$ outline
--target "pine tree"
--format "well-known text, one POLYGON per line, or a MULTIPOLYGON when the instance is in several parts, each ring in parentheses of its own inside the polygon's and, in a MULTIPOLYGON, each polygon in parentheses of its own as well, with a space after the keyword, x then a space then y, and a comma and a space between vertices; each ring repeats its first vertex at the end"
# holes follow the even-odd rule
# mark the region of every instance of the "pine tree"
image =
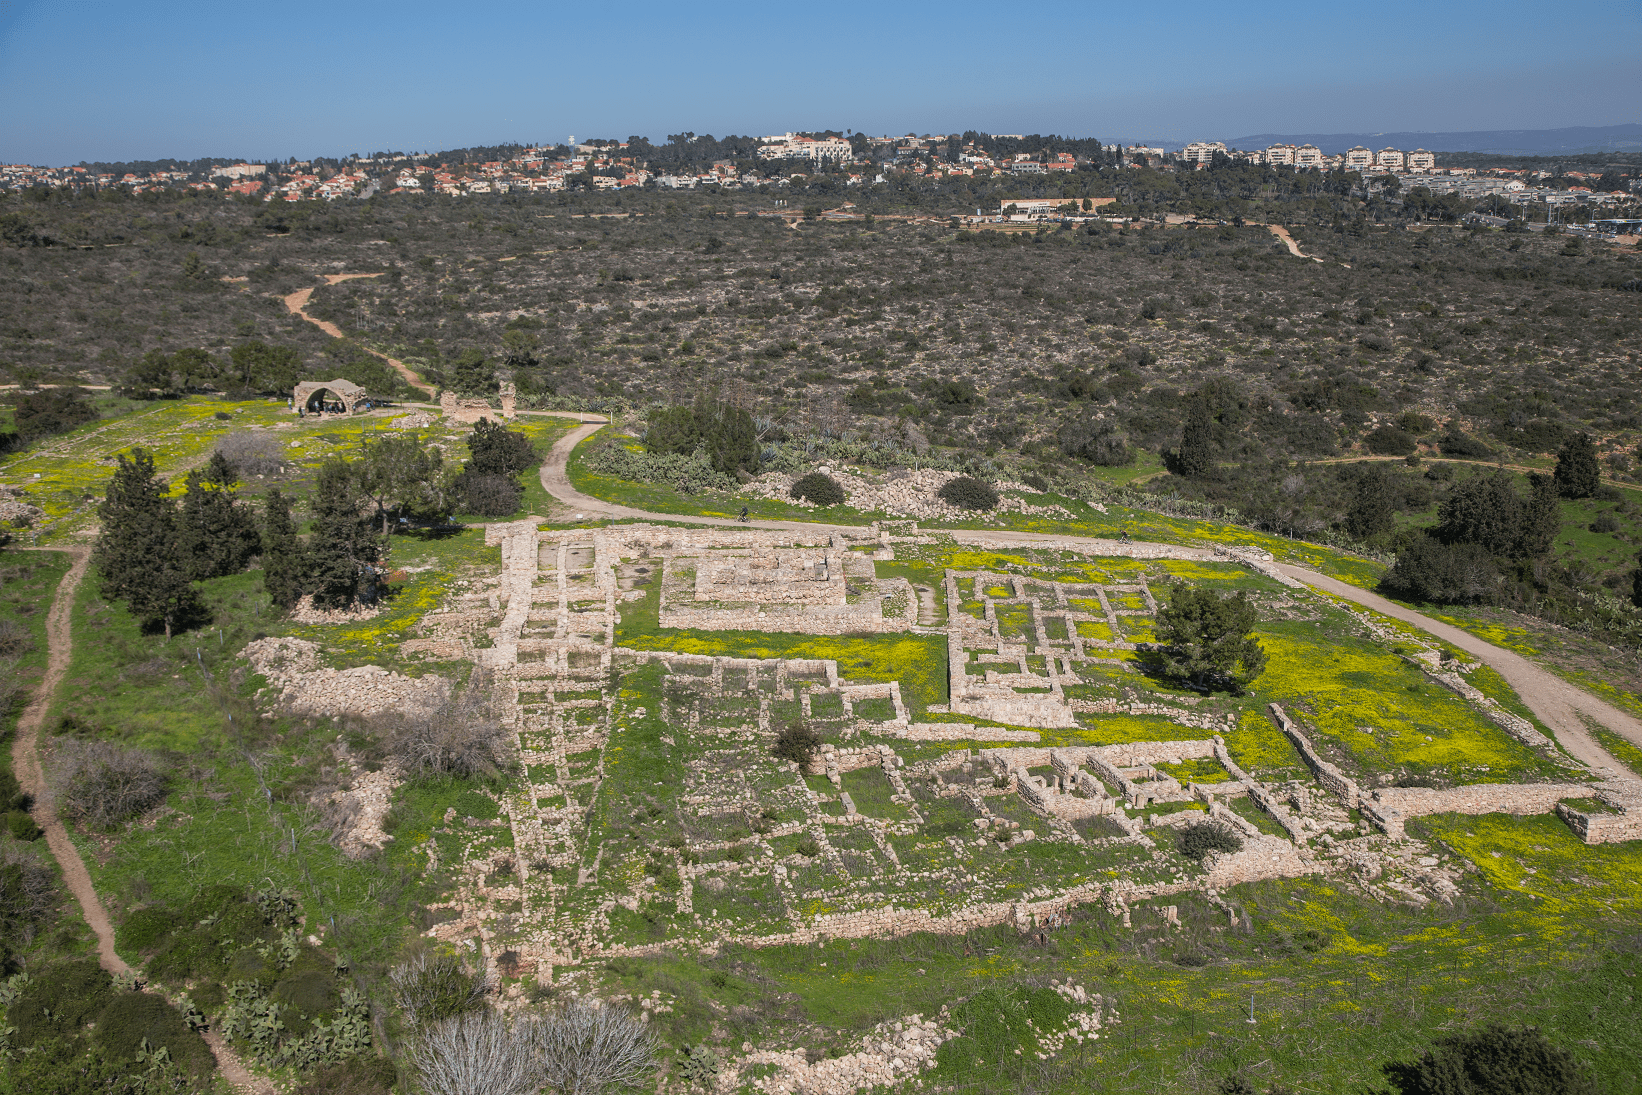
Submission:
POLYGON ((337 607, 376 599, 376 565, 382 556, 382 542, 374 530, 372 518, 364 512, 349 464, 338 457, 321 464, 311 505, 315 517, 308 548, 310 586, 316 606, 337 607))
POLYGON ((1583 432, 1566 439, 1558 451, 1554 478, 1558 492, 1564 497, 1573 499, 1588 498, 1596 494, 1601 485, 1600 468, 1594 444, 1589 435, 1583 432))
POLYGON ((1638 564, 1631 574, 1631 601, 1637 607, 1642 609, 1642 555, 1638 556, 1638 564))
POLYGON ((260 548, 260 540, 254 519, 247 508, 238 501, 232 489, 235 482, 230 466, 218 455, 205 471, 192 471, 186 480, 187 490, 182 502, 178 525, 179 542, 182 559, 191 579, 198 581, 241 573, 260 548))
POLYGON ((304 590, 308 565, 305 549, 291 515, 290 500, 276 488, 270 492, 265 502, 262 557, 264 588, 275 605, 287 610, 299 600, 304 590))
POLYGON ((168 640, 176 627, 189 625, 203 615, 203 607, 192 584, 179 545, 176 508, 168 496, 167 483, 157 477, 152 457, 139 447, 129 458, 122 453, 99 510, 101 529, 93 556, 102 579, 102 595, 109 600, 123 600, 144 627, 163 626, 168 640))

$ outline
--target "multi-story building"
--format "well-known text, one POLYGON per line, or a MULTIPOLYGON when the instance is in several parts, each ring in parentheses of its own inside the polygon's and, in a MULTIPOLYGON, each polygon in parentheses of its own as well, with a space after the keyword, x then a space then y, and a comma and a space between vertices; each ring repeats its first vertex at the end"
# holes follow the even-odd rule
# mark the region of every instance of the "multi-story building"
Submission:
POLYGON ((1267 148, 1265 153, 1266 163, 1274 165, 1294 165, 1297 150, 1296 146, 1289 144, 1276 144, 1267 148))
POLYGON ((1417 149, 1406 155, 1406 166, 1409 171, 1429 171, 1435 167, 1435 158, 1433 153, 1423 149, 1417 149))
POLYGON ((1346 171, 1371 169, 1374 164, 1374 155, 1372 151, 1363 146, 1355 146, 1344 152, 1344 163, 1346 171))
POLYGON ((1379 151, 1375 157, 1376 166, 1381 169, 1394 171, 1404 169, 1406 158, 1404 152, 1388 147, 1379 151))
POLYGON ((853 158, 853 150, 850 142, 841 138, 828 138, 816 139, 789 133, 779 136, 765 137, 766 143, 759 147, 759 156, 770 159, 808 159, 814 161, 828 160, 841 161, 853 158))
POLYGON ((1197 141, 1187 144, 1181 153, 1181 157, 1188 162, 1199 163, 1207 163, 1211 161, 1215 153, 1225 154, 1228 150, 1225 142, 1210 142, 1197 141))
POLYGON ((1318 147, 1308 144, 1295 148, 1293 163, 1297 168, 1320 168, 1324 165, 1325 156, 1318 147))

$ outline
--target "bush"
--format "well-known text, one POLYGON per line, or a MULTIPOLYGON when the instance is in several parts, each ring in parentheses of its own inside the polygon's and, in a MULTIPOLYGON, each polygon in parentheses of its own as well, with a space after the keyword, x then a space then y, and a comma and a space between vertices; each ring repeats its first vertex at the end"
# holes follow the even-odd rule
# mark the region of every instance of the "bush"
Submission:
POLYGON ((807 769, 820 749, 821 740, 817 732, 803 722, 792 722, 783 727, 779 733, 772 752, 777 758, 797 763, 801 769, 807 769))
POLYGON ((1438 445, 1440 452, 1446 455, 1464 458, 1485 458, 1493 455, 1493 450, 1484 443, 1461 432, 1451 425, 1440 439, 1438 445))
POLYGON ((996 507, 1000 498, 992 486, 978 479, 968 476, 960 476, 947 482, 937 492, 937 497, 951 505, 961 508, 976 511, 987 511, 996 507))
POLYGON ((283 471, 287 462, 287 452, 278 438, 270 433, 258 431, 236 431, 220 439, 215 446, 215 452, 222 456, 243 476, 274 475, 283 471))
POLYGON ((7 833, 14 839, 25 842, 31 842, 43 835, 43 831, 35 822, 29 813, 21 810, 16 810, 5 813, 5 825, 7 833))
POLYGON ((1619 523, 1612 513, 1606 512, 1598 515, 1591 523, 1589 528, 1592 533, 1607 534, 1617 532, 1620 527, 1619 523))
POLYGON ((1417 450, 1417 439, 1408 432, 1396 426, 1382 425, 1369 433, 1364 439, 1364 443, 1369 452, 1379 455, 1407 456, 1417 450))
POLYGON ((158 906, 144 906, 131 912, 116 931, 116 942, 119 950, 131 955, 151 955, 181 922, 177 914, 158 906))
POLYGON ((57 766, 58 802, 64 816, 101 828, 109 827, 145 813, 161 804, 166 797, 166 778, 158 762, 145 752, 101 742, 68 742, 63 745, 57 766))
POLYGON ((97 1016, 94 1039, 109 1061, 118 1064, 134 1063, 145 1042, 150 1050, 165 1047, 173 1064, 198 1080, 209 1076, 216 1067, 214 1056, 200 1035, 191 1030, 181 1014, 160 995, 133 991, 117 994, 97 1016))
POLYGON ((318 1069, 308 1080, 296 1089, 295 1095, 389 1095, 398 1081, 398 1073, 391 1061, 376 1056, 355 1056, 336 1064, 318 1069))
POLYGON ((482 677, 474 676, 466 689, 442 704, 420 711, 393 715, 378 721, 376 729, 383 739, 386 750, 410 778, 492 778, 513 765, 512 736, 496 717, 482 677))
POLYGON ((1436 540, 1421 537, 1401 552, 1393 565, 1381 579, 1380 589, 1390 595, 1412 601, 1439 604, 1472 603, 1490 599, 1500 585, 1500 577, 1491 557, 1482 546, 1472 543, 1443 544, 1436 540))
POLYGON ((841 485, 829 476, 818 472, 812 472, 797 480, 791 488, 789 493, 791 497, 808 501, 819 506, 829 506, 841 504, 846 501, 846 495, 841 485))
POLYGON ((523 486, 510 476, 479 473, 470 465, 454 478, 452 485, 458 511, 485 517, 508 517, 518 512, 525 492, 523 486))
MULTIPOLYGON (((0 847, 0 967, 7 964, 8 945, 14 942, 27 942, 33 938, 37 929, 51 914, 57 902, 57 889, 53 872, 23 851, 0 847)), ((10 972, 1 968, 0 974, 10 972)))
POLYGON ((29 652, 34 647, 34 639, 29 630, 14 619, 0 620, 0 658, 17 658, 29 652))
POLYGON ((471 970, 454 955, 423 953, 392 969, 389 980, 395 1002, 412 1026, 425 1026, 438 1023, 481 1006, 489 987, 483 970, 471 970))
POLYGON ((269 998, 282 1007, 281 1015, 288 1037, 300 1038, 309 1033, 316 1021, 330 1018, 342 1001, 334 972, 317 964, 312 951, 304 951, 302 959, 278 977, 269 998))
POLYGON ((540 459, 528 437, 518 432, 507 430, 503 425, 481 418, 466 441, 471 455, 466 469, 481 475, 491 475, 512 478, 537 464, 540 459))
POLYGON ((614 440, 594 448, 583 460, 583 466, 594 473, 636 482, 668 484, 686 495, 733 489, 736 481, 728 475, 717 471, 702 456, 632 451, 614 440))
POLYGON ((1567 1051, 1552 1044, 1534 1027, 1512 1028, 1492 1023, 1479 1030, 1443 1037, 1413 1062, 1392 1062, 1381 1068, 1398 1095, 1594 1095, 1599 1089, 1589 1070, 1567 1051))
POLYGON ((1232 853, 1240 850, 1244 846, 1241 837, 1219 822, 1205 821, 1191 824, 1180 831, 1177 840, 1177 847, 1181 855, 1200 862, 1211 852, 1232 853))
POLYGON ((16 1029, 12 1037, 15 1046, 31 1046, 44 1039, 73 1037, 108 1005, 114 996, 112 978, 100 966, 94 957, 59 962, 33 972, 29 981, 7 1011, 7 1019, 16 1029))

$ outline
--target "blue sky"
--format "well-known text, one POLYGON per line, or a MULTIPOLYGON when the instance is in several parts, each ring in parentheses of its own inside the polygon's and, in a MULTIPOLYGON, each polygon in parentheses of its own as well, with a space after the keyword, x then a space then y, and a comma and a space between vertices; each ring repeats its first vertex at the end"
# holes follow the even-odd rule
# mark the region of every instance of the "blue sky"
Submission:
POLYGON ((1642 121, 1642 0, 1608 0, 1552 6, 1520 0, 1342 3, 904 3, 758 4, 744 3, 427 3, 422 0, 254 3, 74 0, 0 0, 0 162, 62 163, 216 155, 257 158, 436 149, 472 144, 640 134, 659 140, 674 132, 771 133, 791 129, 854 128, 872 133, 939 132, 975 128, 998 132, 1053 132, 1110 139, 1233 137, 1249 133, 1542 128, 1642 121))

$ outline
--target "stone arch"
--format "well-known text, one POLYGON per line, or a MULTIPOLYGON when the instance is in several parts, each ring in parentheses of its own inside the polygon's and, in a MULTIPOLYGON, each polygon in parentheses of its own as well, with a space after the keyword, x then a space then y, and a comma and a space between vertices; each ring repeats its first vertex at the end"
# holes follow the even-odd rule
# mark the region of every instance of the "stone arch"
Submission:
POLYGON ((367 398, 366 390, 358 385, 340 378, 330 381, 303 381, 293 389, 292 406, 293 410, 306 415, 323 414, 352 414, 358 411, 367 398))

